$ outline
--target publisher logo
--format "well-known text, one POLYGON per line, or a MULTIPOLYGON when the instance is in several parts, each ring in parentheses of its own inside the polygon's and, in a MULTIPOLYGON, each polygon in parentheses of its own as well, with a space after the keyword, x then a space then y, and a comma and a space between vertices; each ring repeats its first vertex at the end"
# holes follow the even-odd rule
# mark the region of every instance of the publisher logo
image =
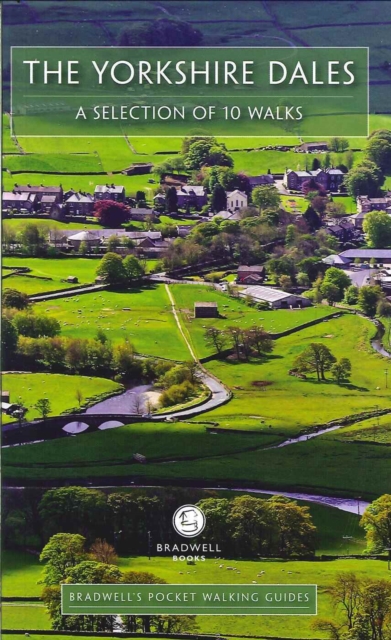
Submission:
POLYGON ((181 536, 189 538, 199 535, 204 529, 206 522, 205 516, 202 510, 198 507, 194 505, 189 504, 178 508, 174 514, 172 522, 175 530, 181 536))

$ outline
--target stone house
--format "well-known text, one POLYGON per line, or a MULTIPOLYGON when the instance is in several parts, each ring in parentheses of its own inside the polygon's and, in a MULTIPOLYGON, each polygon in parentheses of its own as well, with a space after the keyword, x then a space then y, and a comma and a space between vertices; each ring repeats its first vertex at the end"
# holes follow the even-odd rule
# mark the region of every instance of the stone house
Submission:
POLYGON ((107 184, 105 185, 96 185, 94 192, 94 200, 111 200, 121 202, 125 201, 125 187, 120 185, 107 184))

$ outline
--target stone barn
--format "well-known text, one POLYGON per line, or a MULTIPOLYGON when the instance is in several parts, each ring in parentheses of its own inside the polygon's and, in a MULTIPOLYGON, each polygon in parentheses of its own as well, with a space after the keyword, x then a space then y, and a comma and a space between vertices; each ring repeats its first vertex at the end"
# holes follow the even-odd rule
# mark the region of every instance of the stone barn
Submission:
POLYGON ((219 316, 218 310, 218 306, 216 302, 194 302, 194 318, 218 318, 219 316))

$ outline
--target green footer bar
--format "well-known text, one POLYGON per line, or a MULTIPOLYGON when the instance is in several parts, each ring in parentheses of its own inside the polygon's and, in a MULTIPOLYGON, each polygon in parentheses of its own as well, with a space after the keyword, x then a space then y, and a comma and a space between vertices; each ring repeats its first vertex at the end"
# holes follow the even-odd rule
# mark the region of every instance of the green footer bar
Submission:
POLYGON ((62 584, 62 615, 69 615, 183 615, 317 615, 317 585, 188 585, 110 584, 106 585, 62 584))

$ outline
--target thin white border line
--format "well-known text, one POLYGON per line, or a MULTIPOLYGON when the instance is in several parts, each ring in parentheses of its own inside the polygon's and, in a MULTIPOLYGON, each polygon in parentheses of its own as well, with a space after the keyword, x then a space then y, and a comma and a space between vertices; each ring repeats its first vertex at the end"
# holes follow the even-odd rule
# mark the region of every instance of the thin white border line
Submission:
MULTIPOLYGON (((266 587, 302 587, 303 589, 307 587, 315 587, 315 613, 303 614, 301 615, 314 616, 318 615, 318 585, 313 583, 303 584, 271 583, 253 585, 248 583, 240 583, 235 585, 228 583, 212 583, 208 584, 202 583, 193 584, 179 583, 173 583, 165 585, 156 585, 156 586, 167 587, 167 588, 176 586, 189 587, 225 587, 232 588, 244 586, 249 588, 266 587)), ((137 587, 146 586, 150 587, 155 585, 143 584, 145 585, 104 583, 99 585, 80 583, 73 583, 67 584, 61 583, 61 615, 72 615, 63 613, 63 587, 74 587, 78 586, 101 587, 131 586, 135 588, 137 587)), ((301 614, 294 613, 288 614, 290 613, 272 613, 268 615, 283 616, 296 616, 301 614)), ((251 613, 245 613, 240 615, 254 616, 267 615, 269 614, 251 613)), ((221 615, 228 615, 225 613, 219 614, 215 613, 203 614, 199 614, 200 615, 212 615, 216 616, 221 615)), ((93 612, 84 612, 84 615, 101 615, 101 614, 93 612)), ((188 615, 189 612, 185 613, 179 613, 176 615, 188 615)), ((138 615, 143 615, 143 613, 139 613, 138 615)), ((164 614, 156 614, 158 615, 165 615, 164 614)), ((168 614, 173 612, 167 612, 168 614)))
MULTIPOLYGON (((369 135, 370 127, 370 111, 369 63, 370 59, 369 56, 370 46, 315 46, 311 47, 297 46, 290 47, 284 46, 247 46, 237 47, 231 46, 223 47, 211 46, 189 47, 181 47, 177 46, 163 47, 151 46, 147 47, 131 46, 119 46, 114 49, 164 49, 181 49, 185 50, 210 49, 285 49, 289 50, 294 49, 333 49, 344 50, 367 49, 367 80, 366 84, 367 90, 367 136, 361 136, 344 134, 345 137, 350 137, 366 139, 369 135)), ((13 49, 28 49, 32 48, 37 49, 113 49, 113 47, 107 46, 86 46, 68 45, 58 46, 52 45, 48 46, 42 45, 13 45, 10 47, 11 53, 10 103, 10 129, 12 138, 13 126, 13 112, 12 97, 13 93, 12 84, 13 49)), ((74 136, 70 135, 20 135, 20 137, 31 138, 111 138, 122 139, 123 135, 109 135, 105 136, 87 135, 74 136)), ((296 136, 229 136, 216 133, 215 137, 235 138, 238 137, 249 139, 256 138, 287 138, 296 136)), ((159 136, 155 135, 145 136, 131 136, 134 138, 178 138, 182 140, 183 136, 159 136)), ((305 136, 306 138, 331 137, 328 135, 319 134, 315 136, 305 136)))

